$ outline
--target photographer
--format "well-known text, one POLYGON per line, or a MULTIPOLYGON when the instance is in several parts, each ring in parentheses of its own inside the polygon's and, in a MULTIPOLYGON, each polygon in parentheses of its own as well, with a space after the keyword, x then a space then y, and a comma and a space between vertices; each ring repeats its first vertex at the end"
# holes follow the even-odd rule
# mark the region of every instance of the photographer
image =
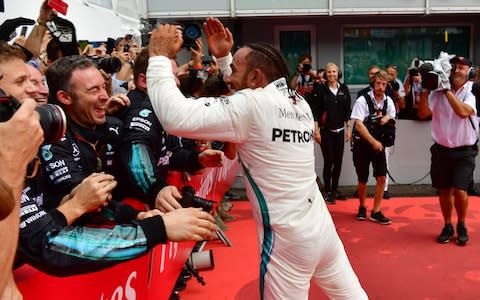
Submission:
POLYGON ((387 168, 385 154, 385 148, 379 140, 371 134, 372 126, 375 121, 377 126, 384 126, 391 119, 395 119, 395 108, 392 99, 388 96, 385 93, 389 79, 389 75, 384 71, 379 71, 373 75, 373 89, 357 99, 352 110, 351 119, 355 121, 353 138, 353 160, 358 179, 357 191, 360 203, 357 216, 357 220, 365 221, 367 217, 366 196, 366 185, 368 180, 370 163, 372 163, 373 169, 373 175, 376 179, 376 183, 373 208, 369 219, 380 224, 387 225, 392 221, 381 213, 381 203, 383 195, 387 168), (372 103, 375 110, 373 117, 370 111, 368 100, 372 103))
POLYGON ((452 224, 452 211, 455 206, 458 221, 456 227, 457 231, 456 244, 463 246, 467 243, 469 239, 465 222, 467 214, 468 202, 467 188, 472 179, 475 163, 475 157, 478 152, 477 144, 478 138, 478 126, 475 97, 472 93, 472 82, 468 80, 468 73, 472 64, 467 58, 458 56, 449 59, 448 54, 441 53, 440 58, 432 62, 433 70, 422 74, 423 87, 431 91, 424 90, 419 103, 419 115, 422 119, 431 115, 432 119, 432 136, 434 143, 430 149, 431 153, 431 168, 430 172, 433 187, 438 189, 440 204, 445 225, 437 239, 438 243, 447 243, 454 235, 454 228, 452 224))
POLYGON ((399 111, 398 116, 399 119, 403 119, 418 120, 418 103, 419 103, 422 90, 422 85, 421 87, 422 80, 421 75, 417 68, 413 67, 408 70, 404 85, 406 94, 405 97, 405 107, 399 111))
POLYGON ((305 97, 312 92, 313 88, 313 84, 316 77, 316 73, 312 66, 312 56, 308 54, 304 54, 300 57, 300 61, 297 67, 296 73, 294 75, 290 83, 292 88, 296 90, 301 95, 305 97))
POLYGON ((25 57, 21 51, 0 40, 0 88, 6 96, 14 97, 24 104, 11 116, 4 116, 3 111, 9 111, 9 98, 4 98, 5 102, 1 102, 2 114, 2 119, 0 123, 0 177, 2 181, 2 189, 6 192, 1 194, 0 205, 2 215, 0 219, 0 235, 2 239, 2 247, 0 247, 0 299, 17 299, 21 297, 13 280, 12 272, 12 266, 18 239, 20 197, 23 187, 28 163, 32 160, 43 140, 43 131, 40 125, 38 115, 34 110, 36 104, 32 98, 33 87, 29 80, 29 74, 24 61, 25 57))

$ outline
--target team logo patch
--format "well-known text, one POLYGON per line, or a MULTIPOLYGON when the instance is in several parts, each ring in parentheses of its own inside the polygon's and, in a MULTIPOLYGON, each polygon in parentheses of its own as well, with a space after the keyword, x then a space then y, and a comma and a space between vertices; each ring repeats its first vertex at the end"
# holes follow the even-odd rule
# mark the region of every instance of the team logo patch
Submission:
POLYGON ((42 147, 41 152, 42 158, 43 156, 44 161, 48 161, 52 159, 53 157, 53 155, 51 151, 50 152, 51 146, 50 144, 42 147))
POLYGON ((149 116, 152 112, 152 111, 148 109, 144 109, 140 111, 139 114, 141 117, 145 117, 145 118, 149 116))
POLYGON ((80 155, 80 151, 78 145, 75 143, 72 144, 73 150, 72 154, 74 157, 78 157, 80 155))

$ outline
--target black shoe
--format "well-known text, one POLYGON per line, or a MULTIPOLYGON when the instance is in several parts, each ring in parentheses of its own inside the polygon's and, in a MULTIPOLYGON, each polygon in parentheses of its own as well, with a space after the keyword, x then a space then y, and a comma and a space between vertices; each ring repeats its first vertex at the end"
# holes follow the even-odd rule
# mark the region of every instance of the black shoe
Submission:
POLYGON ((326 198, 325 197, 325 202, 328 204, 332 204, 330 205, 336 204, 336 201, 332 193, 333 192, 328 192, 326 198))
POLYGON ((390 193, 387 191, 389 190, 385 191, 384 190, 383 199, 390 199, 391 197, 390 193))
POLYGON ((334 191, 333 194, 334 194, 334 198, 337 200, 347 200, 347 197, 342 193, 338 191, 334 191))
POLYGON ((359 220, 363 221, 366 220, 366 214, 367 212, 366 207, 362 207, 360 206, 358 210, 358 215, 357 213, 356 219, 359 220))
POLYGON ((374 213, 372 209, 372 211, 369 219, 374 222, 378 222, 379 224, 386 225, 390 224, 392 221, 388 218, 383 215, 381 211, 376 212, 374 213))
POLYGON ((233 200, 237 200, 241 199, 241 196, 238 195, 230 191, 228 191, 224 194, 224 198, 233 200))
POLYGON ((475 189, 468 190, 467 193, 469 196, 480 196, 480 191, 474 188, 475 189))
POLYGON ((437 241, 440 243, 448 243, 453 236, 454 234, 454 230, 452 224, 445 224, 444 228, 442 230, 441 234, 437 237, 437 241))
MULTIPOLYGON (((469 240, 466 227, 465 226, 464 222, 459 222, 457 225, 457 238, 456 243, 461 246, 465 246, 468 241, 469 240)), ((453 231, 453 228, 452 229, 453 231)))

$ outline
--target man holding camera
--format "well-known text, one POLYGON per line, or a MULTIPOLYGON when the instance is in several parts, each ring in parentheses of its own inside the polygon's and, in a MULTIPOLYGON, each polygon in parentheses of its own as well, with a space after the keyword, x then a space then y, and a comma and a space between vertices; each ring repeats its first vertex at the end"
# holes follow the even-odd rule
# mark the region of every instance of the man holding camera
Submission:
POLYGON ((32 160, 43 140, 43 131, 40 125, 38 115, 34 110, 36 104, 32 97, 33 87, 29 80, 29 74, 24 61, 25 57, 21 51, 0 40, 0 89, 4 95, 0 104, 2 109, 0 124, 0 175, 2 190, 0 201, 0 235, 2 239, 2 245, 0 249, 0 299, 20 299, 21 296, 13 280, 12 267, 18 240, 20 196, 23 188, 28 163, 32 160), (24 104, 11 116, 10 101, 9 97, 14 97, 24 104))
POLYGON ((370 220, 385 225, 391 224, 391 220, 383 215, 381 211, 381 203, 383 195, 387 168, 385 154, 385 148, 381 141, 377 140, 371 133, 371 126, 373 122, 377 122, 376 126, 384 126, 390 119, 394 119, 396 113, 394 104, 391 98, 385 94, 386 87, 389 81, 389 75, 384 71, 378 71, 373 76, 373 89, 357 99, 352 110, 351 119, 355 121, 353 139, 353 159, 358 179, 357 190, 360 203, 357 216, 357 220, 365 221, 367 217, 366 198, 367 189, 366 186, 368 180, 370 163, 372 163, 373 169, 373 174, 376 179, 376 184, 374 196, 374 204, 370 216, 370 220), (374 115, 371 114, 367 99, 371 101, 375 110, 374 115))
POLYGON ((40 151, 43 162, 40 173, 23 192, 22 203, 21 243, 18 253, 19 263, 26 262, 48 273, 63 276, 95 271, 123 261, 144 255, 151 248, 160 243, 165 243, 168 239, 174 241, 207 239, 215 235, 216 227, 212 216, 198 209, 190 208, 181 209, 172 213, 162 214, 157 210, 142 212, 113 201, 112 195, 116 182, 113 176, 102 171, 112 171, 115 165, 115 142, 119 139, 120 127, 111 126, 118 123, 106 122, 105 110, 108 97, 103 76, 91 60, 77 56, 69 56, 58 59, 47 70, 47 79, 51 93, 68 114, 69 128, 64 138, 58 142, 45 144, 40 151), (64 210, 65 206, 74 202, 88 204, 82 208, 77 206, 75 210, 64 210), (97 221, 106 228, 93 228, 88 226, 86 221, 97 221), (98 208, 92 207, 87 200, 98 202, 98 208), (86 220, 82 212, 91 212, 86 220), (113 218, 103 215, 107 213, 113 214, 113 218), (91 191, 86 195, 85 186, 91 191), (107 136, 106 132, 112 134, 114 138, 107 136), (47 211, 45 207, 53 208, 47 211))
MULTIPOLYGON (((192 138, 203 138, 237 143, 238 155, 242 165, 248 197, 252 205, 256 222, 261 253, 260 266, 260 294, 262 299, 307 299, 311 280, 321 287, 330 299, 364 299, 368 298, 352 268, 316 182, 314 163, 314 119, 308 103, 288 86, 289 71, 285 60, 279 50, 265 43, 253 43, 240 48, 233 57, 230 53, 233 43, 233 34, 216 18, 208 18, 204 26, 210 51, 215 56, 227 83, 237 92, 230 96, 203 97, 193 101, 186 99, 176 87, 169 59, 175 57, 183 41, 181 31, 178 26, 167 24, 161 25, 152 32, 149 47, 150 58, 147 74, 148 92, 156 114, 163 126, 169 133, 192 138)), ((165 203, 165 207, 180 208, 180 204, 174 201, 165 203)))
POLYGON ((452 211, 455 206, 458 222, 456 227, 457 231, 456 243, 461 246, 465 245, 469 239, 465 222, 467 213, 468 201, 467 189, 472 178, 475 165, 475 157, 478 152, 477 144, 478 138, 478 123, 476 115, 476 108, 475 97, 472 93, 472 82, 468 80, 468 73, 472 64, 466 57, 456 56, 449 60, 443 57, 445 63, 441 63, 442 56, 432 64, 442 67, 434 67, 433 71, 422 74, 422 86, 424 87, 419 104, 419 117, 424 118, 432 115, 432 136, 434 143, 430 150, 432 155, 431 160, 431 173, 432 186, 438 189, 440 205, 445 225, 436 240, 440 243, 447 243, 454 237, 454 228, 452 224, 452 211), (429 96, 427 90, 431 90, 429 96))
POLYGON ((291 87, 297 90, 298 93, 304 97, 312 92, 313 88, 313 84, 316 78, 316 73, 312 67, 312 59, 311 55, 307 54, 303 54, 300 58, 300 62, 297 67, 297 71, 291 81, 291 87))

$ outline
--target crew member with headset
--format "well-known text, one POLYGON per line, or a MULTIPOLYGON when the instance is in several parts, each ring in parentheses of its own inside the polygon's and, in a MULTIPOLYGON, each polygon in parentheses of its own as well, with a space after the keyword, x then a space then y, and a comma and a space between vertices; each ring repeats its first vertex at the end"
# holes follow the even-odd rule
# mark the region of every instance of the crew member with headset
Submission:
POLYGON ((326 82, 321 84, 318 83, 314 84, 314 90, 312 93, 312 109, 315 121, 318 125, 315 130, 320 130, 320 135, 315 132, 316 141, 320 143, 321 148, 324 161, 323 175, 324 189, 326 193, 326 200, 327 204, 335 204, 336 200, 346 200, 346 196, 337 190, 341 169, 345 142, 349 142, 351 137, 350 112, 351 114, 351 100, 348 88, 344 83, 338 82, 342 74, 338 66, 334 63, 327 63, 324 75, 326 82))

